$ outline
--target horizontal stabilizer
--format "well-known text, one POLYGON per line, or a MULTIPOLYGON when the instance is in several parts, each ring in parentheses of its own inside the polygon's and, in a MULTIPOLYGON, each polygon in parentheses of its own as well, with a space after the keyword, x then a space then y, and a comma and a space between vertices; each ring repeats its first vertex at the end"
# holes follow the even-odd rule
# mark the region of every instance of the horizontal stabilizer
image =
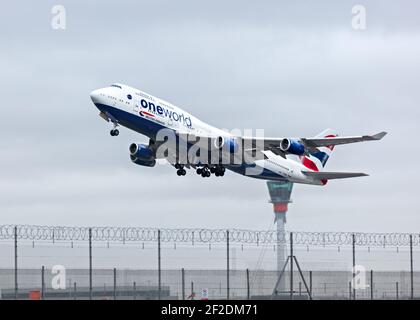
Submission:
POLYGON ((340 179, 358 177, 364 176, 368 176, 367 174, 363 173, 342 172, 319 172, 307 171, 303 171, 303 175, 304 174, 309 177, 312 177, 319 180, 323 180, 340 179))

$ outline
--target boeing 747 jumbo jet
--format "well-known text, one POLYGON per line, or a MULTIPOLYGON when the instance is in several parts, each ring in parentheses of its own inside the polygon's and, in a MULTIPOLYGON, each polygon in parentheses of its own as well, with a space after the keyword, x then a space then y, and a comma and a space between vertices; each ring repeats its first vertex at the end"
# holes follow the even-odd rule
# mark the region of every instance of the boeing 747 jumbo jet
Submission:
POLYGON ((312 138, 268 138, 261 136, 247 136, 233 134, 206 124, 185 111, 168 102, 126 85, 120 84, 113 85, 93 91, 90 95, 102 118, 113 125, 110 136, 119 136, 118 126, 123 126, 149 137, 149 144, 131 144, 129 148, 131 162, 142 166, 153 167, 158 159, 165 159, 177 169, 178 177, 186 174, 186 169, 194 169, 201 177, 223 176, 226 169, 255 178, 318 185, 326 185, 327 180, 366 176, 364 173, 336 172, 325 172, 324 168, 335 146, 343 144, 383 139, 387 132, 383 132, 373 135, 339 137, 336 132, 329 129, 312 138))

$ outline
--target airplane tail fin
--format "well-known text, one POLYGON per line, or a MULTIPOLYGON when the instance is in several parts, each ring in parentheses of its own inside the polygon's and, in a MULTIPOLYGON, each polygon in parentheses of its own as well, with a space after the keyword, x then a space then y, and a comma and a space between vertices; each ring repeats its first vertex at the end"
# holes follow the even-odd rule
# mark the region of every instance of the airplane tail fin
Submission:
MULTIPOLYGON (((312 152, 308 155, 302 156, 301 159, 302 164, 310 170, 322 172, 328 160, 332 153, 334 146, 332 145, 330 146, 320 147, 319 146, 315 152, 312 152)), ((337 137, 338 133, 334 130, 330 129, 326 129, 315 137, 329 138, 337 137)))

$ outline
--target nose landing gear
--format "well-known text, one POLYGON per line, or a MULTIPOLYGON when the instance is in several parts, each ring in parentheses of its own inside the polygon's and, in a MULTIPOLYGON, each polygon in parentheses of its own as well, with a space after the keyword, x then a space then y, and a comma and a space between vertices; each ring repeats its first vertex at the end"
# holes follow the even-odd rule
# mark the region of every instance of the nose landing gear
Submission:
POLYGON ((117 129, 113 129, 110 131, 110 135, 113 136, 118 136, 119 134, 119 130, 117 129))
POLYGON ((117 128, 118 124, 117 120, 113 117, 111 115, 107 114, 108 115, 108 119, 110 119, 107 121, 111 121, 113 125, 113 129, 110 131, 110 135, 113 136, 118 136, 119 134, 119 130, 117 128))

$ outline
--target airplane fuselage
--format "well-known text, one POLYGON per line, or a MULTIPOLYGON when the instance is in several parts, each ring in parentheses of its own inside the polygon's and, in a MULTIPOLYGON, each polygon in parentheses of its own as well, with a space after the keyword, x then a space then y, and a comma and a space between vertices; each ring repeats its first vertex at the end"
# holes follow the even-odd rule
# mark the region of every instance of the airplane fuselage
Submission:
MULTIPOLYGON (((129 86, 119 84, 115 84, 108 87, 93 91, 90 95, 93 102, 100 111, 100 116, 107 121, 113 123, 114 127, 110 134, 114 136, 120 134, 116 127, 120 125, 128 128, 150 138, 149 144, 155 141, 158 134, 162 129, 171 130, 177 134, 181 133, 201 137, 221 137, 232 140, 238 138, 230 133, 205 123, 184 110, 166 101, 129 86)), ((250 163, 246 162, 218 165, 212 167, 205 165, 203 169, 197 169, 197 173, 210 176, 210 172, 216 172, 216 176, 224 174, 225 168, 240 174, 260 179, 286 181, 308 184, 324 185, 327 180, 311 175, 307 175, 308 171, 316 171, 316 165, 325 164, 328 154, 324 152, 321 157, 317 152, 313 154, 312 160, 305 159, 310 162, 310 167, 302 161, 297 161, 284 154, 281 156, 269 149, 261 151, 265 156, 250 163)), ((140 165, 149 166, 155 166, 155 159, 139 159, 134 156, 130 155, 133 162, 140 165)), ((178 169, 178 175, 185 175, 184 165, 176 163, 174 166, 178 169)), ((138 149, 134 144, 132 151, 137 153, 138 149)), ((141 144, 142 149, 148 149, 141 144)), ((295 152, 291 157, 297 157, 295 152)))

